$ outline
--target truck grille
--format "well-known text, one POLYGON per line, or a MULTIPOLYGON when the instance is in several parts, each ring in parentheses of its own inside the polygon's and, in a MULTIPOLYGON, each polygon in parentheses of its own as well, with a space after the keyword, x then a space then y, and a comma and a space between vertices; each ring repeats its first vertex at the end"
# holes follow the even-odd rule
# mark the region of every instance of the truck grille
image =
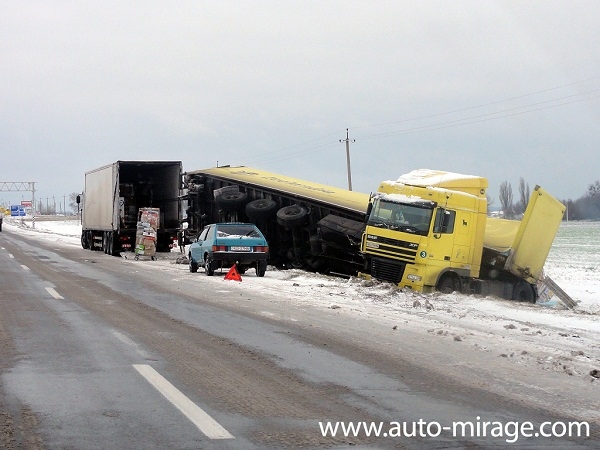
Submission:
POLYGON ((379 280, 391 282, 397 284, 401 281, 405 267, 405 264, 376 258, 373 258, 371 264, 371 276, 379 280))
POLYGON ((370 239, 367 236, 366 247, 366 252, 371 254, 389 258, 392 258, 410 263, 414 263, 417 255, 418 244, 404 241, 377 236, 376 239, 370 239))

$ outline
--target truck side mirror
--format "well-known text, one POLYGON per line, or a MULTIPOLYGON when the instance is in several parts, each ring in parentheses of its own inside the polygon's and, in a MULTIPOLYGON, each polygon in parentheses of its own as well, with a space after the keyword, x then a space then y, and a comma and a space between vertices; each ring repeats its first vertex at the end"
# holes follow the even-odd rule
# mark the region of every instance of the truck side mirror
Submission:
POLYGON ((444 219, 444 215, 446 212, 443 208, 439 208, 436 212, 435 220, 434 225, 433 231, 435 239, 439 239, 441 236, 444 219))

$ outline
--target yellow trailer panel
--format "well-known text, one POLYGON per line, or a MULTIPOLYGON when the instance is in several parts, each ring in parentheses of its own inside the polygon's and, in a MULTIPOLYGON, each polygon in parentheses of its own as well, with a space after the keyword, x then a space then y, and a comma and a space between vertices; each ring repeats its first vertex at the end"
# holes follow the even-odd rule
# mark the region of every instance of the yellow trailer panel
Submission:
POLYGON ((507 270, 526 279, 529 283, 535 283, 539 277, 563 217, 565 206, 539 186, 536 186, 532 194, 520 226, 515 237, 511 253, 506 263, 507 270))
POLYGON ((505 253, 511 249, 514 243, 521 221, 487 217, 483 246, 489 248, 501 253, 505 253))
POLYGON ((208 174, 215 177, 221 177, 227 180, 233 180, 237 182, 269 188, 294 197, 315 200, 365 214, 369 203, 369 194, 352 191, 331 186, 285 176, 283 175, 243 166, 224 166, 189 172, 189 174, 208 174))

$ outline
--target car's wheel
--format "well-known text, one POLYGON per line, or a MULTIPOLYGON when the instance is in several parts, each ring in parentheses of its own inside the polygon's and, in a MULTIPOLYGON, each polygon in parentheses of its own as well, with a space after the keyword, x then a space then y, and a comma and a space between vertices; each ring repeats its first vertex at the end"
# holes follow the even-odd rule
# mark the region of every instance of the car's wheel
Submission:
POLYGON ((256 266, 256 273, 258 277, 264 277, 266 272, 267 266, 267 262, 265 261, 257 261, 256 266))
POLYGON ((192 259, 191 254, 189 256, 189 269, 191 273, 196 273, 198 270, 198 263, 192 259))
POLYGON ((214 268, 213 261, 207 256, 206 255, 204 264, 205 274, 208 276, 213 276, 214 274, 214 268))
POLYGON ((246 214, 251 220, 259 220, 271 217, 277 208, 277 204, 274 200, 270 199, 257 199, 248 203, 245 208, 246 214))
POLYGON ((281 225, 290 228, 294 228, 302 225, 305 223, 308 216, 308 209, 302 206, 298 205, 292 205, 281 208, 277 212, 277 222, 281 225))

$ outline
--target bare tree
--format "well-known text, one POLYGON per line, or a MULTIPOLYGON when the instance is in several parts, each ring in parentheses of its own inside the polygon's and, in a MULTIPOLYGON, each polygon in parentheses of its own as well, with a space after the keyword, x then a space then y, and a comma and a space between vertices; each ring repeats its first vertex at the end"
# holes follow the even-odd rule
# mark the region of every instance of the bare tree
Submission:
POLYGON ((508 181, 504 181, 500 186, 499 200, 504 214, 504 217, 509 218, 513 218, 513 198, 512 187, 508 181))
POLYGON ((492 197, 488 195, 486 195, 487 201, 487 214, 489 215, 491 212, 491 208, 493 205, 495 201, 496 200, 492 197))
POLYGON ((69 201, 68 205, 71 210, 74 214, 78 212, 77 196, 80 194, 76 193, 71 193, 69 196, 69 201))
POLYGON ((530 196, 530 188, 528 183, 526 184, 522 176, 519 181, 519 195, 520 199, 516 206, 515 211, 516 214, 520 214, 524 213, 527 207, 530 196))
POLYGON ((594 183, 589 185, 588 192, 588 197, 591 198, 600 197, 600 180, 598 180, 594 183))

